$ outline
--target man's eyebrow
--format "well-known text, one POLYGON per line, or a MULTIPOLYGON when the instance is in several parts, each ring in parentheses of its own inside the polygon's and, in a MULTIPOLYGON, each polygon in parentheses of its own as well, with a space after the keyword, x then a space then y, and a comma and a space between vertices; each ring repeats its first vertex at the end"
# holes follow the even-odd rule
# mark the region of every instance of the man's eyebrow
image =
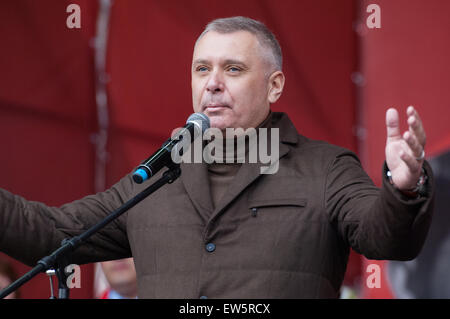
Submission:
POLYGON ((209 64, 209 61, 205 59, 198 59, 194 61, 193 60, 193 64, 209 64))
POLYGON ((248 68, 247 64, 240 60, 230 59, 228 59, 224 61, 224 65, 234 65, 239 66, 244 69, 246 69, 248 68))
MULTIPOLYGON (((224 65, 228 65, 232 64, 236 65, 245 66, 247 65, 243 62, 239 60, 233 59, 225 59, 222 64, 224 65)), ((193 65, 202 64, 210 64, 210 61, 205 59, 198 59, 193 61, 193 65)))

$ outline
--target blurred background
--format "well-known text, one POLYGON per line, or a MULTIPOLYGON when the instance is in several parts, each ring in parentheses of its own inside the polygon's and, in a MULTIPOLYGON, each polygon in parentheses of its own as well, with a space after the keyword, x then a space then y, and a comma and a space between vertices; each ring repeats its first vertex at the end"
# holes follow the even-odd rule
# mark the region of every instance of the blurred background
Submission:
MULTIPOLYGON (((358 153, 364 167, 376 184, 380 186, 385 140, 385 112, 390 106, 399 109, 403 123, 407 106, 414 105, 420 112, 428 137, 426 152, 441 179, 437 212, 439 223, 434 223, 424 250, 427 255, 406 263, 367 260, 355 253, 351 254, 345 284, 347 297, 378 298, 450 297, 450 293, 434 289, 444 285, 445 263, 450 257, 450 245, 445 245, 449 227, 447 198, 450 191, 449 175, 450 125, 450 2, 446 0, 319 0, 188 0, 1 0, 0 8, 0 186, 25 198, 56 206, 108 188, 157 149, 175 127, 181 127, 192 112, 190 84, 190 67, 194 42, 207 23, 214 18, 241 15, 262 21, 275 33, 282 47, 286 80, 285 92, 272 110, 287 112, 301 134, 345 147, 358 153), (381 281, 379 287, 369 288, 366 282, 371 273, 366 270, 371 263, 381 266, 381 281), (72 3, 80 7, 80 27, 69 28, 73 12, 67 9, 72 3), (378 4, 380 28, 372 28, 375 11, 366 12, 369 4, 378 4)), ((71 298, 100 298, 106 288, 95 284, 100 267, 90 264, 81 266, 81 288, 71 289, 71 298)), ((43 273, 21 288, 20 298, 49 298, 49 281, 43 273)), ((30 268, 0 253, 0 258, 11 263, 16 274, 22 275, 30 268)))

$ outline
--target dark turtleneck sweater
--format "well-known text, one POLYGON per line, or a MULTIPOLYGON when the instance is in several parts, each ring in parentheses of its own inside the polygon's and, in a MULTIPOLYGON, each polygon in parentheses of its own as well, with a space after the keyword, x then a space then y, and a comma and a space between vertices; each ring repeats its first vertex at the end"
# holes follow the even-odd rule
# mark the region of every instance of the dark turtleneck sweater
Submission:
MULTIPOLYGON (((220 163, 214 162, 207 165, 208 169, 209 182, 210 186, 210 190, 212 202, 215 208, 221 198, 225 193, 228 187, 238 172, 242 165, 242 163, 238 163, 235 161, 232 163, 227 163, 223 160, 224 163, 220 163)), ((256 133, 258 137, 258 128, 269 128, 271 123, 272 113, 271 111, 266 119, 256 128, 256 133)), ((245 154, 247 154, 249 147, 248 143, 245 143, 245 154)), ((237 148, 235 144, 235 150, 237 148)))

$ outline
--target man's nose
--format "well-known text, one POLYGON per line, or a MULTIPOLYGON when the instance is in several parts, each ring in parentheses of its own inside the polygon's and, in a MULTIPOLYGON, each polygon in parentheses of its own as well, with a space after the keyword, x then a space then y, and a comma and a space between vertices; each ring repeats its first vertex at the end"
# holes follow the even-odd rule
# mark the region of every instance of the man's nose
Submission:
POLYGON ((221 75, 217 72, 213 72, 210 76, 207 83, 206 90, 211 93, 218 93, 223 91, 224 85, 221 75))

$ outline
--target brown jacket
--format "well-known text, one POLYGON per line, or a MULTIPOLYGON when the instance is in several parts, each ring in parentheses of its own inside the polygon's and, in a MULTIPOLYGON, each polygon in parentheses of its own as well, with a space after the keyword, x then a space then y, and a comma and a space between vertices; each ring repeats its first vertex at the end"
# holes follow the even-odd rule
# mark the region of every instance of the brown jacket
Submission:
MULTIPOLYGON (((72 263, 83 263, 134 256, 137 273, 140 298, 198 298, 202 296, 214 298, 337 298, 345 272, 350 247, 371 259, 413 259, 419 252, 425 239, 431 219, 434 189, 431 167, 425 163, 428 178, 428 196, 417 199, 409 199, 397 192, 384 178, 382 189, 377 188, 362 169, 356 156, 351 151, 300 136, 288 117, 282 113, 273 113, 272 126, 280 128, 280 162, 278 173, 271 175, 260 175, 259 164, 243 164, 228 190, 214 210, 211 200, 206 164, 181 164, 182 176, 172 184, 165 186, 107 227, 74 253, 72 263)), ((57 208, 29 201, 5 191, 0 191, 0 250, 30 265, 56 248, 63 238, 81 233, 149 184, 135 185, 129 174, 107 191, 81 199, 57 208)))

